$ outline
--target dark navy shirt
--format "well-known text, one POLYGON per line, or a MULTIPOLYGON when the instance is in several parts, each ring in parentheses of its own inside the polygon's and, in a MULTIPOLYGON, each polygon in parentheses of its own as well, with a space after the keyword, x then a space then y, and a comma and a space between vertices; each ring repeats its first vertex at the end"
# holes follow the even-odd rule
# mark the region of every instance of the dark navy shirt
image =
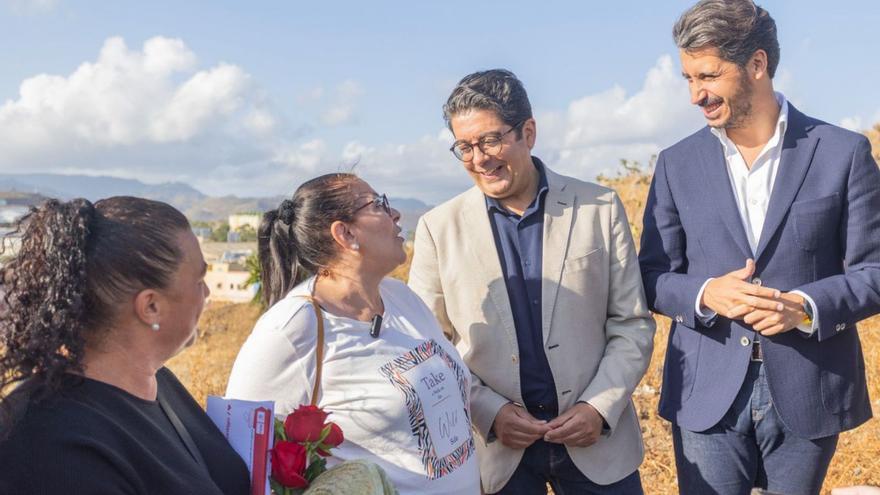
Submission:
POLYGON ((558 409, 555 384, 543 346, 542 319, 541 303, 544 212, 544 203, 548 187, 543 165, 537 158, 532 159, 540 175, 537 195, 521 216, 506 210, 496 199, 485 197, 496 247, 502 269, 516 330, 520 361, 521 392, 527 409, 534 411, 549 411, 555 415, 558 409))

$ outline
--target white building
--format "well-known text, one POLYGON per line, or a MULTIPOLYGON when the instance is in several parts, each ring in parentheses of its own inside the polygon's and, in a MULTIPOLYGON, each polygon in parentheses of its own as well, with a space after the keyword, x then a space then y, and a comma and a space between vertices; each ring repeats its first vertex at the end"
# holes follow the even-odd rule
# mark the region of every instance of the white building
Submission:
POLYGON ((229 216, 228 219, 229 228, 230 232, 234 232, 238 230, 243 226, 248 225, 256 232, 258 231, 262 215, 258 213, 249 213, 245 214, 234 214, 229 216))
POLYGON ((21 205, 6 205, 4 200, 4 204, 0 206, 0 224, 7 225, 14 224, 15 221, 29 212, 29 207, 21 205))
POLYGON ((236 263, 217 262, 209 263, 208 270, 205 276, 205 282, 211 292, 208 301, 224 301, 238 303, 244 303, 252 301, 256 295, 257 289, 256 285, 246 286, 246 282, 249 277, 249 272, 245 270, 243 266, 236 263))
POLYGON ((205 282, 211 292, 209 301, 223 301, 239 303, 252 301, 257 291, 257 286, 244 287, 249 276, 246 266, 246 260, 256 249, 256 243, 238 244, 203 242, 201 246, 208 268, 205 278, 205 282))

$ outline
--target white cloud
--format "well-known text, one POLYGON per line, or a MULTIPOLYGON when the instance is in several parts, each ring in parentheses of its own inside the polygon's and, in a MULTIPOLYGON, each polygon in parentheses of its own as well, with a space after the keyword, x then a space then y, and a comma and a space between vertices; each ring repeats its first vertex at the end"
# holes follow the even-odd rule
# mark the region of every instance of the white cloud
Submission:
POLYGON ((880 108, 874 114, 870 116, 866 113, 863 115, 854 115, 843 118, 838 123, 839 126, 856 132, 862 132, 872 128, 876 125, 880 125, 880 108))
POLYGON ((574 100, 564 112, 549 112, 538 115, 538 154, 543 153, 549 166, 560 172, 591 180, 601 173, 613 173, 618 170, 620 159, 637 160, 646 165, 652 155, 705 125, 697 110, 690 104, 687 89, 671 56, 666 55, 661 57, 647 73, 641 88, 630 96, 619 86, 574 100))
MULTIPOLYGON (((377 189, 396 197, 414 197, 437 204, 472 185, 461 164, 447 151, 453 137, 447 128, 428 130, 413 142, 366 142, 357 138, 337 144, 318 134, 304 142, 271 111, 261 90, 243 68, 225 63, 201 68, 195 54, 180 40, 158 37, 147 41, 140 50, 128 48, 121 38, 109 38, 94 61, 83 63, 69 75, 38 75, 23 81, 18 96, 0 105, 0 172, 27 171, 108 174, 154 182, 173 180, 186 181, 209 194, 265 195, 290 193, 301 182, 322 173, 354 169, 377 189)), ((640 88, 630 94, 619 86, 577 98, 561 110, 537 111, 538 135, 537 155, 559 172, 593 181, 598 173, 615 173, 622 158, 647 162, 651 155, 705 125, 698 111, 690 106, 686 88, 670 56, 663 56, 647 72, 640 88)), ((340 125, 357 121, 357 108, 366 91, 356 82, 349 79, 329 89, 315 88, 302 96, 324 107, 324 124, 340 125)))
POLYGON ((319 86, 311 89, 303 93, 296 97, 296 99, 299 104, 303 105, 319 101, 323 98, 325 91, 323 87, 319 86))
POLYGON ((356 114, 357 102, 364 93, 363 89, 355 81, 347 80, 338 85, 334 90, 333 103, 322 113, 321 118, 322 123, 330 127, 353 123, 356 119, 356 114))
POLYGON ((140 50, 130 49, 121 37, 106 39, 95 61, 85 62, 67 76, 42 74, 23 80, 17 97, 0 105, 0 171, 20 171, 22 164, 50 172, 66 167, 96 170, 147 166, 154 174, 160 170, 180 172, 182 165, 197 178, 199 169, 209 168, 240 156, 257 153, 260 139, 274 128, 276 119, 262 103, 262 95, 242 68, 225 63, 197 71, 197 57, 181 40, 158 37, 148 39, 140 50), (219 145, 197 149, 196 145, 216 141, 219 145), (241 144, 241 148, 232 148, 231 144, 241 144))
POLYGON ((838 125, 846 129, 853 131, 858 132, 864 129, 862 122, 862 118, 858 116, 852 116, 850 117, 846 117, 841 120, 838 125))

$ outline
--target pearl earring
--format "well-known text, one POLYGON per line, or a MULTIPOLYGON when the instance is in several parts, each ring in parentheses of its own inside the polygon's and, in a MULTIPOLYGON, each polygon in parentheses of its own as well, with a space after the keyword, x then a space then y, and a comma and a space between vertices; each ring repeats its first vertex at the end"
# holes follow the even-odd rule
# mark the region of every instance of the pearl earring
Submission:
POLYGON ((356 251, 359 250, 359 245, 356 241, 352 246, 351 248, 356 251))
POLYGON ((151 326, 152 331, 154 331, 155 332, 160 330, 160 324, 156 323, 153 323, 151 326))

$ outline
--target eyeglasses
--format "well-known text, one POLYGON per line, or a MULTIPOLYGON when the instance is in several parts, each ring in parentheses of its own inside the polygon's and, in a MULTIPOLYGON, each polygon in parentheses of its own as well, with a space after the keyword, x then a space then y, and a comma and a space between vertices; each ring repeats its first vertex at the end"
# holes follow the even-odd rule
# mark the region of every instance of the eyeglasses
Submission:
POLYGON ((389 200, 385 194, 380 194, 382 195, 377 195, 369 202, 361 206, 354 210, 354 214, 365 208, 372 205, 373 206, 382 208, 388 216, 393 216, 392 211, 389 200))
MULTIPOLYGON (((481 137, 476 144, 484 155, 495 156, 500 152, 503 143, 502 138, 521 126, 527 119, 521 121, 503 133, 490 133, 481 137)), ((458 160, 467 162, 473 159, 473 151, 474 145, 463 141, 457 141, 451 146, 450 150, 458 160)))

